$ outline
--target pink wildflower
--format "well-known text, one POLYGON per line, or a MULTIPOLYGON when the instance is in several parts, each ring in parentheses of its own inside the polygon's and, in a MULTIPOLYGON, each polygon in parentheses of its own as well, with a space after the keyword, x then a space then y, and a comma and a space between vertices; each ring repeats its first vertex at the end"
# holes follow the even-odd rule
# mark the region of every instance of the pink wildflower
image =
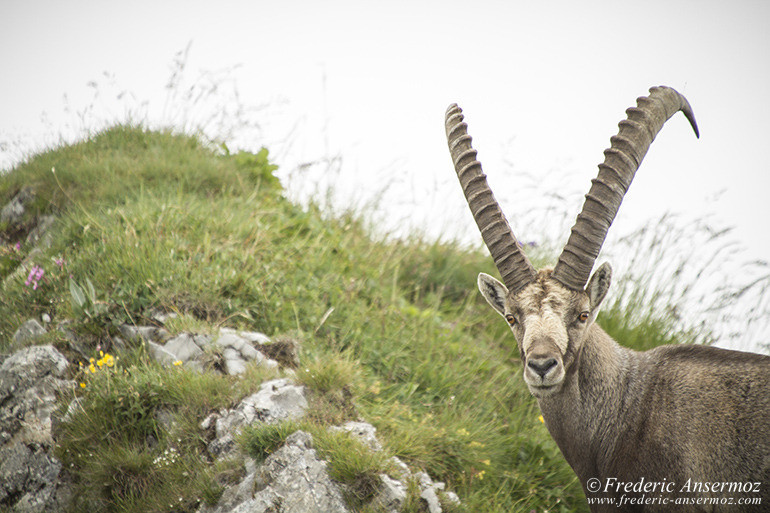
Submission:
POLYGON ((25 283, 26 286, 31 286, 33 290, 36 290, 45 273, 43 268, 36 265, 32 267, 25 283))

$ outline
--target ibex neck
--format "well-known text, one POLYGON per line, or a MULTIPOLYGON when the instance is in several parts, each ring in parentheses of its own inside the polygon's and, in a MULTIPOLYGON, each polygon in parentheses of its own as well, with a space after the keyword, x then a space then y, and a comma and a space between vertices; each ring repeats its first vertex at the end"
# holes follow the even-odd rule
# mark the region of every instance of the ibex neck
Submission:
POLYGON ((562 389, 559 393, 539 399, 538 401, 549 431, 567 460, 581 480, 594 475, 610 455, 607 449, 614 447, 618 433, 608 428, 617 425, 618 417, 624 409, 623 401, 628 399, 628 384, 635 367, 636 353, 619 345, 596 324, 590 327, 578 356, 568 372, 562 389))

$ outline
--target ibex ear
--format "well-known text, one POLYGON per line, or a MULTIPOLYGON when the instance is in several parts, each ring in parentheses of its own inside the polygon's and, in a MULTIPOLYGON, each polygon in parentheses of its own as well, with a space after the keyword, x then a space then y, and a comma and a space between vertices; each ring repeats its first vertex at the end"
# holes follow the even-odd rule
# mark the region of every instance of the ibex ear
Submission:
POLYGON ((508 290, 505 285, 490 275, 483 273, 479 273, 478 278, 478 286, 481 293, 488 303, 501 315, 505 316, 505 299, 508 294, 508 290))
POLYGON ((610 264, 605 262, 596 270, 590 279, 586 287, 586 291, 589 297, 590 308, 593 316, 595 316, 600 305, 608 292, 611 281, 612 270, 610 264))

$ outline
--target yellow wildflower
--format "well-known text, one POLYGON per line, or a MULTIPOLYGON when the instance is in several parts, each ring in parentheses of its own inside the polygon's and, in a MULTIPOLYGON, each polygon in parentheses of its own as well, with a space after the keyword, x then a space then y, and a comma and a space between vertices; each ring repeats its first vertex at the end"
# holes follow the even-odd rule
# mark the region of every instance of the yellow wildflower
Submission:
POLYGON ((96 373, 96 369, 93 363, 92 363, 90 364, 89 365, 89 371, 92 373, 96 373))
POLYGON ((476 474, 476 476, 479 480, 483 480, 486 472, 484 469, 476 474))
POLYGON ((481 464, 482 463, 487 466, 490 466, 491 464, 491 460, 489 459, 484 459, 486 460, 481 460, 481 464))
POLYGON ((182 365, 183 362, 180 360, 178 360, 174 362, 173 363, 174 366, 178 366, 182 365))
POLYGON ((86 388, 86 384, 82 382, 80 383, 79 384, 81 388, 86 388))
POLYGON ((538 419, 541 423, 544 423, 544 417, 541 415, 540 416, 539 414, 538 419))

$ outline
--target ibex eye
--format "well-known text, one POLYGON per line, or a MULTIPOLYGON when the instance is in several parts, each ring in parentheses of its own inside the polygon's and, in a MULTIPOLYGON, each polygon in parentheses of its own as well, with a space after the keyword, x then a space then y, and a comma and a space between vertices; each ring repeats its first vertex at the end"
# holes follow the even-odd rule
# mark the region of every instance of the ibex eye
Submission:
POLYGON ((511 314, 506 314, 505 317, 508 323, 512 326, 516 324, 516 318, 511 314))
POLYGON ((585 322, 588 320, 589 316, 589 312, 584 312, 580 313, 578 318, 580 322, 585 322))

